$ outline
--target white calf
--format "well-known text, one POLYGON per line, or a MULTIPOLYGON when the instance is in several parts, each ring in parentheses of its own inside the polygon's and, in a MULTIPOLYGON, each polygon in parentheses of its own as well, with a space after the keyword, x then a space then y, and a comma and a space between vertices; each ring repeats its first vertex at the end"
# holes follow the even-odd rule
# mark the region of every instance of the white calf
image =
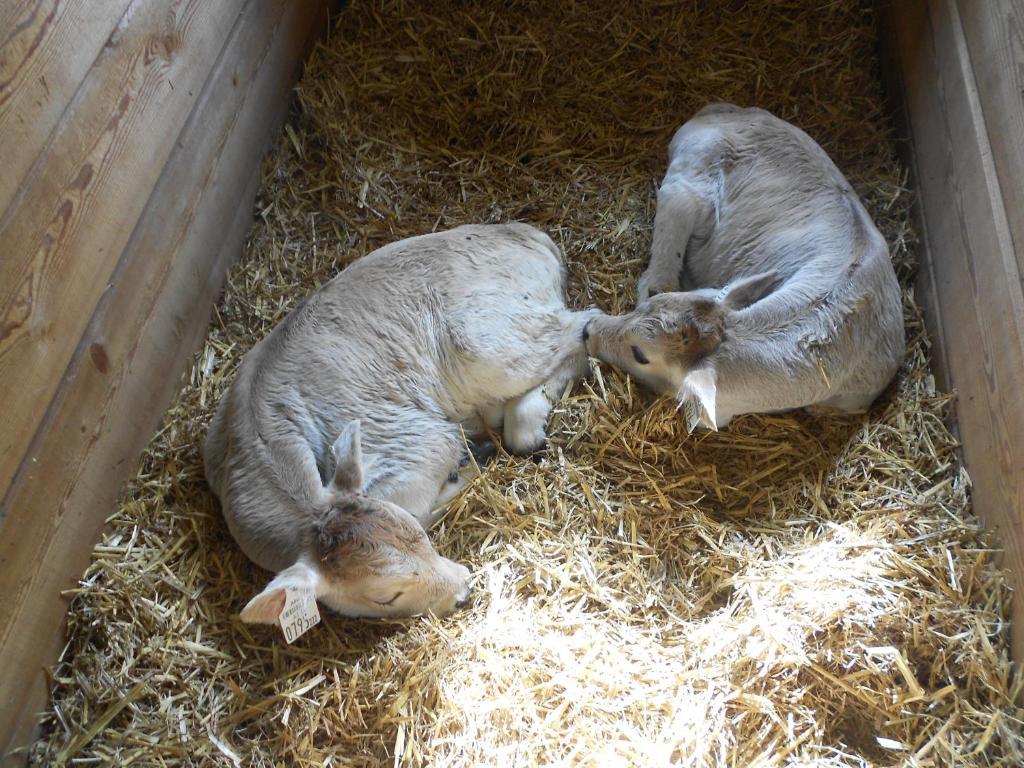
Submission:
POLYGON ((549 237, 525 224, 464 227, 400 241, 361 258, 291 312, 282 323, 248 353, 212 421, 205 452, 207 478, 219 497, 231 533, 252 561, 281 574, 242 612, 243 619, 275 622, 288 584, 310 587, 325 604, 346 615, 377 616, 450 611, 468 596, 468 570, 438 555, 423 533, 435 509, 458 491, 467 460, 464 436, 503 426, 503 443, 515 452, 528 453, 542 447, 550 404, 587 366, 581 331, 593 313, 569 312, 564 303, 565 271, 561 254, 549 237))
POLYGON ((706 107, 678 130, 670 145, 668 170, 658 194, 650 263, 638 286, 639 302, 632 314, 594 319, 587 328, 589 351, 656 389, 678 397, 691 413, 691 420, 716 429, 738 414, 820 406, 856 411, 867 407, 888 383, 901 363, 905 343, 899 290, 886 244, 851 187, 823 150, 802 131, 764 111, 719 104, 706 107))

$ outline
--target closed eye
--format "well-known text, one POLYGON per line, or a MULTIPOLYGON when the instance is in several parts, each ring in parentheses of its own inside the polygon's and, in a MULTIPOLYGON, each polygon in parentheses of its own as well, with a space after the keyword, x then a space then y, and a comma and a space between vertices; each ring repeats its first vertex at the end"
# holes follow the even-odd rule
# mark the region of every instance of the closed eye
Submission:
POLYGON ((649 360, 640 349, 636 346, 632 346, 632 351, 635 361, 641 365, 645 365, 649 363, 649 360))
POLYGON ((405 593, 399 590, 389 601, 373 601, 382 606, 390 606, 399 598, 405 593))

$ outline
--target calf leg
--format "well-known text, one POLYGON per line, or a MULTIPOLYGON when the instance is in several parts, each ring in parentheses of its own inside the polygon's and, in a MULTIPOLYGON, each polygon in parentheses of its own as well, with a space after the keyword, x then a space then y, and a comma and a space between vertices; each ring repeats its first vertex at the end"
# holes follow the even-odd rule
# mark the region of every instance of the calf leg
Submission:
POLYGON ((437 445, 425 446, 417 453, 421 458, 413 463, 403 462, 401 469, 376 488, 370 489, 369 493, 404 508, 417 519, 424 528, 428 528, 440 516, 443 507, 455 497, 478 472, 477 468, 495 454, 496 450, 493 444, 488 441, 470 443, 468 452, 460 437, 459 442, 439 441, 437 445), (470 451, 476 461, 470 460, 470 451))
POLYGON ((694 231, 708 214, 710 206, 688 186, 677 183, 659 190, 653 231, 650 261, 638 284, 638 303, 658 293, 679 291, 687 246, 694 231))
POLYGON ((545 444, 547 419, 552 406, 542 386, 534 389, 519 397, 508 401, 505 405, 503 435, 504 445, 510 452, 520 455, 529 455, 541 449, 545 444))
POLYGON ((512 399, 505 404, 503 437, 506 448, 511 452, 520 455, 529 455, 541 449, 545 443, 548 418, 554 404, 559 401, 567 388, 587 371, 586 353, 577 353, 566 360, 544 384, 529 391, 520 397, 512 399))
POLYGON ((504 414, 504 405, 500 404, 489 405, 480 409, 479 415, 484 424, 488 429, 495 430, 499 430, 503 424, 504 414))
POLYGON ((409 470, 390 490, 384 497, 388 501, 404 508, 426 529, 435 522, 440 515, 439 507, 451 500, 464 487, 466 480, 460 477, 456 482, 450 482, 451 471, 445 470, 435 466, 424 465, 409 470))
POLYGON ((448 474, 432 507, 435 510, 445 506, 460 493, 467 484, 478 475, 479 469, 496 454, 496 448, 492 442, 487 441, 469 443, 469 448, 458 468, 448 474))

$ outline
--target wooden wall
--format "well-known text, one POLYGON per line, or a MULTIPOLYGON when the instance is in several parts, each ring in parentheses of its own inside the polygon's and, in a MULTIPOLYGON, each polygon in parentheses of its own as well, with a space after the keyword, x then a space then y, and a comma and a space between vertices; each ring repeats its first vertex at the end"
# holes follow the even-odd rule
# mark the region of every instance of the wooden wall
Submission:
POLYGON ((44 667, 55 662, 63 642, 64 590, 75 586, 122 483, 153 432, 204 332, 227 266, 238 255, 250 223, 261 158, 284 117, 298 69, 316 30, 325 28, 327 2, 323 0, 23 0, 0 4, 0 327, 0 596, 0 758, 28 739, 47 694, 44 667))
MULTIPOLYGON (((3 404, 0 455, 0 757, 26 741, 47 693, 44 669, 60 653, 65 603, 59 594, 76 583, 121 484, 157 425, 204 330, 226 267, 238 253, 249 224, 261 156, 282 120, 301 59, 327 11, 323 0, 14 0, 0 4, 0 400, 3 404)), ((900 97, 924 243, 919 289, 937 345, 937 362, 947 385, 959 391, 956 413, 977 511, 996 531, 1009 567, 1024 585, 1024 26, 1024 0, 880 0, 885 67, 900 97)), ((1015 658, 1024 659, 1024 630, 1015 633, 1015 658)), ((1024 628, 1024 599, 1015 601, 1016 625, 1024 628)))
POLYGON ((1024 661, 1024 462, 1024 98, 1024 0, 882 0, 881 7, 883 65, 898 106, 898 124, 910 142, 905 146, 918 197, 917 214, 923 240, 918 290, 937 349, 936 362, 945 386, 958 392, 955 412, 965 465, 971 475, 975 510, 995 533, 994 541, 1006 551, 1002 563, 1010 570, 1017 595, 1014 601, 1014 659, 1024 661))

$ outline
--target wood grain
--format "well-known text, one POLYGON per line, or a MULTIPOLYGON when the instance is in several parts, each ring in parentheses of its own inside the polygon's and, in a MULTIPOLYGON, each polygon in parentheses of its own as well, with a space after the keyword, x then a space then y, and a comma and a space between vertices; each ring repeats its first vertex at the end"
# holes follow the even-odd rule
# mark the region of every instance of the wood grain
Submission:
MULTIPOLYGON (((933 279, 933 292, 926 297, 937 305, 928 315, 940 323, 948 360, 948 381, 957 390, 956 413, 965 464, 972 478, 974 507, 1005 549, 1004 561, 1019 589, 1024 575, 1024 389, 1019 385, 1024 367, 1024 295, 998 169, 989 140, 991 129, 987 124, 956 0, 930 0, 927 4, 892 2, 889 7, 909 120, 924 229, 923 258, 933 279)), ((1012 640, 1015 658, 1024 659, 1024 631, 1017 629, 1012 640)), ((1018 597, 1012 606, 1016 627, 1024 627, 1024 606, 1018 597)))
POLYGON ((34 712, 46 701, 43 668, 55 658, 62 640, 59 630, 66 606, 59 593, 77 580, 124 478, 135 469, 136 458, 153 433, 164 410, 180 383, 178 375, 205 334, 212 305, 230 263, 238 254, 251 221, 261 158, 287 110, 288 93, 313 32, 326 16, 322 0, 252 0, 243 12, 170 157, 111 280, 112 284, 92 319, 28 456, 0 508, 0 563, 0 594, 18 597, 0 605, 0 668, 17 672, 0 677, 0 723, 7 748, 26 741, 34 712))
POLYGON ((1024 0, 959 0, 959 11, 987 129, 995 167, 1003 197, 1020 270, 1024 271, 1024 0))
POLYGON ((4 243, 4 257, 0 262, 0 399, 5 405, 5 426, 0 432, 0 488, 7 488, 40 422, 157 179, 239 13, 243 0, 135 0, 84 79, 32 172, 27 188, 19 190, 14 204, 0 219, 0 242, 4 243))
MULTIPOLYGON (((877 3, 879 23, 879 48, 880 66, 889 114, 895 128, 895 144, 900 160, 909 172, 909 185, 912 190, 920 189, 914 146, 910 138, 912 132, 908 106, 908 98, 902 77, 900 57, 901 51, 894 18, 893 5, 900 0, 881 0, 877 3)), ((931 365, 939 389, 949 392, 953 389, 948 373, 950 369, 941 308, 938 301, 934 270, 925 247, 921 247, 914 287, 916 301, 923 311, 931 343, 931 365)), ((914 2, 903 8, 904 25, 924 29, 928 23, 928 10, 925 2, 914 2)), ((926 228, 921 197, 914 195, 910 213, 917 232, 925 233, 926 228)), ((950 420, 948 426, 955 435, 959 436, 956 420, 950 420)), ((915 54, 909 58, 919 60, 921 55, 915 54)))
POLYGON ((8 209, 18 189, 25 187, 25 177, 51 137, 52 132, 98 55, 117 27, 129 5, 129 0, 106 0, 99 2, 84 0, 24 0, 0 4, 0 149, 3 171, 0 175, 0 215, 8 209))

